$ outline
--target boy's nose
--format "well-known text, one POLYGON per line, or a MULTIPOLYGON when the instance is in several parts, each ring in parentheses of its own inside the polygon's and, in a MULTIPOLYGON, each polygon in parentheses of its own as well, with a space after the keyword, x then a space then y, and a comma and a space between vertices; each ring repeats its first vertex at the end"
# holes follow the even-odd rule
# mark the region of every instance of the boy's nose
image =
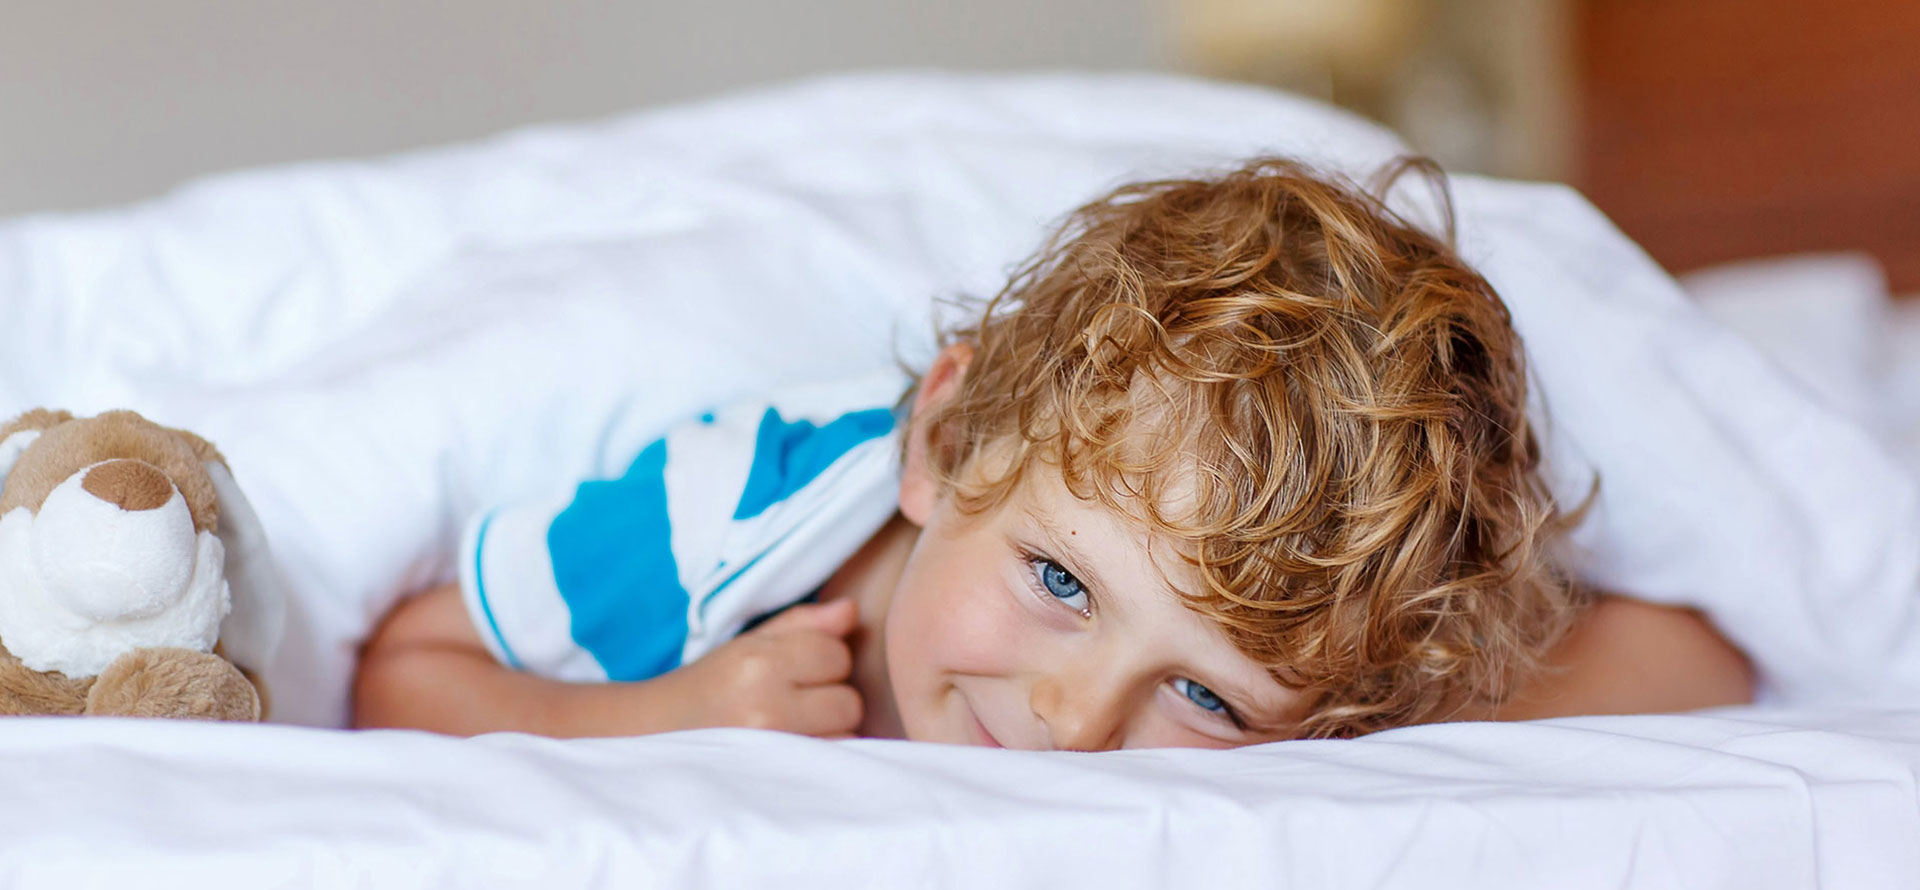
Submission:
POLYGON ((1030 708, 1046 727, 1051 747, 1056 750, 1099 751, 1118 749, 1123 741, 1126 719, 1126 691, 1123 684, 1109 678, 1103 681, 1083 671, 1052 674, 1039 678, 1030 692, 1030 708))

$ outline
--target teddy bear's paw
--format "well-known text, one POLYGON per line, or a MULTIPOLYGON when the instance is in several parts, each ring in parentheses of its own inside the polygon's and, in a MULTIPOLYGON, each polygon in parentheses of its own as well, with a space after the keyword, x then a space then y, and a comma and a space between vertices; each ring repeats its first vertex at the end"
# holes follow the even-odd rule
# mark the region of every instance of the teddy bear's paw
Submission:
POLYGON ((77 715, 83 712, 91 682, 87 679, 73 679, 59 672, 34 670, 27 667, 0 643, 0 715, 77 715))
POLYGON ((131 651, 115 660, 99 675, 88 695, 86 714, 98 716, 163 717, 253 722, 260 718, 260 700, 254 687, 233 664, 215 655, 177 648, 150 648, 131 651))

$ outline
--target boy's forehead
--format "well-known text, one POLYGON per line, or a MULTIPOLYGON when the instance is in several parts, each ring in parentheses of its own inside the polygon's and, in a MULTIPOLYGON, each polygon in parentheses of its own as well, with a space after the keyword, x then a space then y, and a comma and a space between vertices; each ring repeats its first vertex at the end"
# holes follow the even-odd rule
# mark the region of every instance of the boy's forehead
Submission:
MULTIPOLYGON (((1108 561, 1124 556, 1129 567, 1153 573, 1157 587, 1171 596, 1193 592, 1199 580, 1197 568, 1192 563, 1193 544, 1155 526, 1136 487, 1118 491, 1108 480, 1088 479, 1080 486, 1071 486, 1062 469, 1048 461, 1036 460, 1023 476, 1014 502, 1065 545, 1081 551, 1102 551, 1085 555, 1108 561), (1094 487, 1096 491, 1074 491, 1078 488, 1094 487)), ((1190 509, 1191 483, 1175 478, 1161 488, 1162 502, 1161 512, 1190 509)))
MULTIPOLYGON (((1192 384, 1141 368, 1118 398, 1125 422, 1106 433, 1113 438, 1106 448, 1069 436, 1064 422, 1054 427, 1056 439, 1021 445, 1019 432, 981 442, 960 471, 979 480, 1017 476, 1008 505, 1023 504, 1052 525, 1063 526, 1097 517, 1107 533, 1101 537, 1138 554, 1179 592, 1197 592, 1202 583, 1195 564, 1202 540, 1180 529, 1209 525, 1200 485, 1205 420, 1204 397, 1192 384), (1075 452, 1072 464, 1063 468, 1059 461, 1062 444, 1075 452)), ((1090 406, 1082 406, 1088 418, 1101 413, 1090 406)))

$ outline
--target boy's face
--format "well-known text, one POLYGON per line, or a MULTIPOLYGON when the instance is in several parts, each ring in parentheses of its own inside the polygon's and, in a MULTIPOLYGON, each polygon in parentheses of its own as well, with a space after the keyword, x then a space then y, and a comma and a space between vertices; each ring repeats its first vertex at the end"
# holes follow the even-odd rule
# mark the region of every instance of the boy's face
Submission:
MULTIPOLYGON (((902 513, 921 529, 887 607, 883 637, 893 699, 907 738, 1013 748, 1099 750, 1127 747, 1228 747, 1285 738, 1301 698, 1237 649, 1216 624, 1182 604, 1175 590, 1197 590, 1199 573, 1132 518, 1071 494, 1054 468, 1033 465, 1010 500, 986 514, 965 515, 931 485, 917 442, 910 447, 902 485, 902 513)), ((942 396, 944 368, 937 364, 923 383, 922 405, 942 396)))

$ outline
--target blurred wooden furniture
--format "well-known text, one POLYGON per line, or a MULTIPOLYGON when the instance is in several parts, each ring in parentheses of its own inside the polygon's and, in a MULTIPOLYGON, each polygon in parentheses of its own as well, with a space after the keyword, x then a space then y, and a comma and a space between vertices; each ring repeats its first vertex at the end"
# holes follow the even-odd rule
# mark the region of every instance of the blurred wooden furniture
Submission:
POLYGON ((1581 0, 1576 21, 1583 125, 1575 180, 1593 200, 1668 268, 1676 272, 1715 262, 1781 252, 1851 248, 1871 251, 1886 268, 1896 292, 1920 290, 1920 3, 1913 0, 1581 0))

